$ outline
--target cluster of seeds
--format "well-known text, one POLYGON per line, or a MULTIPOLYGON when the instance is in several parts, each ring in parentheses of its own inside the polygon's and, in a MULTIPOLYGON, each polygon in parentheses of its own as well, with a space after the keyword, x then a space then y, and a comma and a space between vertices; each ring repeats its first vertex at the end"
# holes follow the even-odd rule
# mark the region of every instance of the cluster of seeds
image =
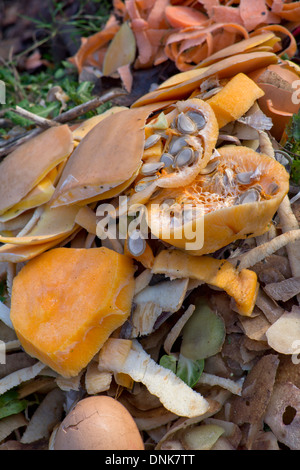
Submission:
POLYGON ((142 167, 139 173, 145 177, 137 183, 135 187, 136 192, 142 191, 163 173, 164 174, 179 171, 185 167, 193 164, 201 155, 202 148, 200 138, 197 137, 198 132, 204 128, 206 124, 206 119, 200 110, 194 110, 190 109, 185 112, 181 112, 169 123, 166 116, 164 120, 161 119, 161 124, 160 129, 156 129, 145 141, 144 150, 152 149, 160 140, 163 145, 163 151, 158 162, 145 162, 142 167))

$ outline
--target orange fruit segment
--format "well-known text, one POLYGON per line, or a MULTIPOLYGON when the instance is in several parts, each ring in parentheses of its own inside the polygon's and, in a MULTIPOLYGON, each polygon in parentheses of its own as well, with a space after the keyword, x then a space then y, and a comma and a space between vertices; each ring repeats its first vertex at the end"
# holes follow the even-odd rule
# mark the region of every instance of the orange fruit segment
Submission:
POLYGON ((121 326, 130 313, 134 287, 134 268, 131 258, 102 247, 86 249, 55 248, 31 260, 22 269, 14 280, 11 304, 11 319, 17 335, 23 347, 28 354, 37 358, 64 377, 76 376, 91 360, 114 330, 121 326))
POLYGON ((221 91, 220 91, 215 95, 207 100, 214 111, 220 128, 224 127, 228 123, 238 119, 246 113, 254 103, 258 99, 265 95, 264 93, 255 82, 242 73, 239 73, 232 78, 231 78, 221 91))
POLYGON ((289 176, 284 167, 274 159, 243 146, 226 146, 218 149, 219 155, 210 161, 208 166, 201 172, 190 185, 174 189, 164 190, 147 204, 148 218, 148 224, 153 235, 174 246, 195 255, 209 254, 237 240, 260 235, 269 228, 273 217, 289 188, 289 176))

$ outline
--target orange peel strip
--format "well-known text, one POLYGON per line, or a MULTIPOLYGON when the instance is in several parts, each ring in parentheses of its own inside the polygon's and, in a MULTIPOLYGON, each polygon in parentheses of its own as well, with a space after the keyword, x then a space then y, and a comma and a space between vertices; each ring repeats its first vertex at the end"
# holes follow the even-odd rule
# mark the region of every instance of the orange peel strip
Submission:
MULTIPOLYGON (((101 31, 93 35, 88 38, 82 38, 82 44, 76 54, 68 60, 72 63, 77 67, 79 74, 83 70, 84 65, 88 64, 95 53, 97 51, 103 46, 107 44, 115 35, 118 31, 120 27, 116 22, 106 27, 101 31)), ((97 60, 93 65, 102 66, 97 60)))

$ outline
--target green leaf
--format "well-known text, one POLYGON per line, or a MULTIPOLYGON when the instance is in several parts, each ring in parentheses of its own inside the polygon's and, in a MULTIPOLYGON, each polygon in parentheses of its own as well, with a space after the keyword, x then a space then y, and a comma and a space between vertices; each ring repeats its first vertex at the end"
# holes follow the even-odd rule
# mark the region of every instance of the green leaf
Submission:
POLYGON ((10 390, 1 396, 0 397, 0 419, 19 413, 23 411, 27 408, 28 404, 28 401, 24 399, 19 401, 18 397, 18 393, 16 389, 12 389, 14 390, 10 390))
POLYGON ((192 389, 199 380, 204 368, 204 360, 193 360, 186 358, 180 353, 178 363, 175 356, 171 355, 163 355, 160 359, 159 364, 163 367, 170 370, 174 373, 189 386, 190 386, 192 389))
POLYGON ((175 356, 171 355, 163 355, 160 360, 159 364, 163 367, 170 370, 175 373, 176 373, 176 364, 177 360, 176 360, 175 356))
POLYGON ((11 401, 14 400, 18 398, 18 393, 16 389, 14 389, 7 391, 7 392, 0 396, 0 408, 1 408, 11 401))
POLYGON ((17 414, 23 411, 27 408, 27 404, 28 404, 27 400, 13 400, 6 405, 1 408, 0 409, 0 419, 16 414, 17 414))
POLYGON ((187 358, 180 353, 177 366, 177 370, 176 375, 184 381, 188 385, 193 388, 199 380, 203 371, 204 367, 204 359, 198 360, 192 360, 187 358))

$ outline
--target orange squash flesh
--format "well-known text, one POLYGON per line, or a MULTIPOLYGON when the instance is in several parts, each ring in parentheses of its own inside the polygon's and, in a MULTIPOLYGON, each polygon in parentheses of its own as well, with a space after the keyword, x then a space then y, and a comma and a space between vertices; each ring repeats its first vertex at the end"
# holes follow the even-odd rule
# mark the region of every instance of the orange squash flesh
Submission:
POLYGON ((113 331, 123 324, 130 312, 134 288, 134 268, 131 258, 103 247, 86 249, 55 248, 31 260, 22 269, 14 280, 11 303, 11 319, 17 335, 25 351, 50 367, 64 377, 76 376, 91 360, 113 331))
POLYGON ((181 277, 183 278, 187 277, 205 282, 210 285, 215 286, 224 290, 235 300, 237 311, 244 316, 250 316, 253 310, 256 300, 259 286, 256 273, 248 269, 244 269, 239 272, 229 261, 222 259, 218 259, 208 256, 197 257, 189 255, 178 250, 163 250, 157 256, 154 261, 152 272, 157 274, 162 273, 177 278, 181 277))
POLYGON ((265 95, 264 93, 255 82, 242 73, 239 73, 230 80, 229 81, 222 90, 212 97, 207 101, 214 111, 220 128, 224 127, 228 123, 238 119, 246 113, 254 103, 258 99, 265 95))
POLYGON ((164 190, 147 204, 148 214, 148 224, 153 235, 170 244, 195 255, 209 254, 237 240, 263 234, 269 227, 272 219, 281 202, 288 191, 289 185, 289 176, 284 167, 274 159, 243 146, 226 146, 218 149, 219 155, 209 163, 218 162, 217 170, 208 175, 199 175, 191 185, 171 190, 164 190), (262 188, 260 200, 242 204, 236 203, 236 197, 252 188, 258 187, 258 184, 262 188), (182 217, 181 211, 189 205, 193 206, 194 214, 193 219, 186 222, 174 225, 175 221, 168 215, 175 210, 182 217), (258 170, 258 175, 247 185, 237 184, 237 174, 251 172, 258 170), (200 243, 194 248, 190 247, 195 241, 196 234, 200 243), (272 187, 277 189, 273 195, 267 195, 272 187), (203 238, 199 237, 199 230, 203 230, 203 238), (232 179, 231 184, 227 180, 230 176, 232 179))

